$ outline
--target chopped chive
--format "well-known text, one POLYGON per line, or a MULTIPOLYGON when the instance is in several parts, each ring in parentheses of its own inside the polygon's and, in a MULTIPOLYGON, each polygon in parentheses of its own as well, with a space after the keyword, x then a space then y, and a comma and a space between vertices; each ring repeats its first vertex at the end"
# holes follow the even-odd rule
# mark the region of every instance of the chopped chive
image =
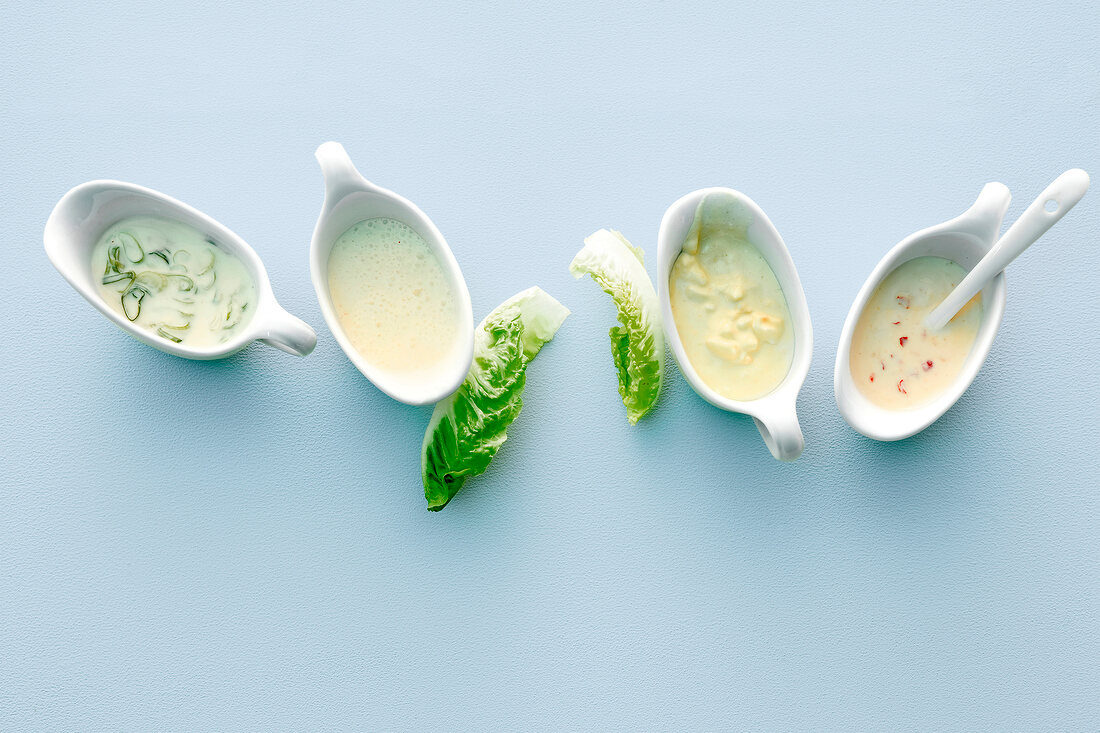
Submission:
POLYGON ((137 275, 136 282, 142 285, 150 292, 159 292, 167 287, 168 281, 166 276, 151 270, 146 270, 137 275))
POLYGON ((163 276, 166 278, 175 278, 176 280, 178 291, 183 292, 194 290, 195 286, 194 280, 186 275, 173 273, 163 276))
POLYGON ((125 272, 117 272, 110 274, 106 274, 102 279, 102 284, 107 285, 113 284, 124 280, 128 280, 128 284, 133 282, 135 278, 135 274, 131 271, 125 272))
POLYGON ((169 340, 175 343, 181 343, 183 339, 168 333, 162 328, 157 328, 157 334, 168 340, 169 340))
POLYGON ((216 261, 216 256, 213 251, 209 251, 209 259, 203 267, 199 270, 198 275, 203 275, 209 272, 212 272, 216 261))
POLYGON ((139 284, 134 284, 128 289, 124 293, 121 300, 124 314, 131 322, 136 321, 140 314, 141 310, 141 302, 144 297, 149 294, 149 291, 139 284))
POLYGON ((131 232, 120 232, 117 238, 122 246, 124 254, 132 263, 137 264, 144 260, 145 253, 138 239, 131 232))
POLYGON ((109 248, 107 258, 109 267, 115 271, 122 271, 124 268, 121 262, 121 246, 116 245, 109 248))

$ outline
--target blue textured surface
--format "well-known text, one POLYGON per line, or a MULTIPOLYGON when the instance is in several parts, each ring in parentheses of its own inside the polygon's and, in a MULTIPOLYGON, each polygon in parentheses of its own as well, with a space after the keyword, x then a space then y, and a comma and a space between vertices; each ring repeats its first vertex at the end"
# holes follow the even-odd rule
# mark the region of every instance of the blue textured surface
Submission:
POLYGON ((1094 3, 1000 3, 772 8, 505 5, 475 12, 454 6, 148 5, 111 0, 60 7, 17 2, 0 8, 0 220, 6 387, 0 395, 0 729, 635 728, 1094 730, 1100 727, 1100 557, 1096 335, 1100 192, 1095 191, 1010 271, 1007 319, 987 365, 959 405, 924 434, 897 444, 875 444, 850 431, 832 403, 831 369, 841 323, 856 290, 881 254, 904 235, 963 211, 987 180, 1002 180, 1015 191, 1009 221, 1058 173, 1075 165, 1100 174, 1100 16, 1094 3), (307 247, 323 189, 312 150, 328 138, 343 142, 366 176, 415 200, 446 234, 466 272, 477 318, 506 296, 537 283, 575 311, 530 370, 525 409, 493 466, 439 515, 424 511, 417 456, 429 409, 403 407, 383 397, 351 367, 324 326, 309 283, 307 247), (799 405, 809 447, 795 465, 774 463, 749 419, 720 413, 692 394, 674 367, 657 412, 632 430, 617 397, 607 338, 613 308, 591 281, 573 282, 566 266, 588 232, 615 226, 652 255, 662 210, 682 193, 709 184, 745 190, 771 215, 798 264, 816 326, 814 362, 799 405), (317 352, 302 360, 257 345, 222 363, 188 363, 130 341, 82 301, 48 265, 39 239, 50 208, 70 186, 100 176, 136 181, 192 203, 237 231, 262 254, 282 303, 319 329, 317 352))

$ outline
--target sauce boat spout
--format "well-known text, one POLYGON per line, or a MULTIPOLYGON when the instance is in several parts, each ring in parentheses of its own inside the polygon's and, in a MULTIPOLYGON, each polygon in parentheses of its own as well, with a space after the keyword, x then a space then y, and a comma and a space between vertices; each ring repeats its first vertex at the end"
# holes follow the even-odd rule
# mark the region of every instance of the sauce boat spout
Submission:
POLYGON ((974 204, 955 220, 953 228, 966 230, 978 237, 988 247, 997 239, 1004 216, 1011 200, 1011 193, 1003 183, 991 182, 984 186, 974 204))
POLYGON ((320 145, 315 152, 315 156, 321 168, 325 185, 325 204, 330 208, 350 193, 365 191, 371 192, 380 190, 364 178, 355 167, 344 147, 338 142, 329 141, 320 145))

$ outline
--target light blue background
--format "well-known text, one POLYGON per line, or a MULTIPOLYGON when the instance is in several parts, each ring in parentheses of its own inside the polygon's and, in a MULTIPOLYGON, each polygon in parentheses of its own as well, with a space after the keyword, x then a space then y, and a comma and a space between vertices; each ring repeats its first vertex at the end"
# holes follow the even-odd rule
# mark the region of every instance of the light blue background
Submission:
POLYGON ((49 7, 23 2, 0 9, 0 217, 5 388, 0 394, 0 729, 601 729, 624 728, 1096 730, 1100 725, 1100 494, 1098 484, 1097 349, 1100 192, 1094 192, 1010 271, 1006 321, 985 368, 958 406, 922 435, 897 444, 875 444, 848 429, 832 401, 832 364, 840 327, 855 292, 881 254, 904 235, 962 212, 989 179, 1014 189, 1009 221, 1058 173, 1075 165, 1100 174, 1100 15, 1092 2, 760 7, 516 3, 473 11, 456 5, 146 4, 115 1, 49 7), (420 439, 430 411, 389 401, 352 368, 323 323, 309 282, 307 248, 323 190, 312 150, 328 138, 343 142, 366 176, 417 201, 449 239, 466 273, 477 318, 510 294, 537 283, 575 311, 530 369, 523 413, 494 464, 440 515, 426 512, 418 475, 420 439), (617 396, 606 335, 614 309, 590 281, 573 282, 566 266, 588 232, 615 226, 653 255, 659 217, 677 196, 707 184, 744 190, 770 214, 798 264, 815 323, 815 359, 799 403, 808 449, 795 465, 773 462, 749 419, 716 411, 691 392, 673 365, 658 410, 632 429, 617 396), (222 363, 192 363, 155 352, 114 329, 67 286, 45 259, 40 234, 51 207, 69 187, 99 176, 140 182, 191 203, 237 231, 262 254, 282 304, 318 328, 317 352, 303 360, 257 345, 222 363))

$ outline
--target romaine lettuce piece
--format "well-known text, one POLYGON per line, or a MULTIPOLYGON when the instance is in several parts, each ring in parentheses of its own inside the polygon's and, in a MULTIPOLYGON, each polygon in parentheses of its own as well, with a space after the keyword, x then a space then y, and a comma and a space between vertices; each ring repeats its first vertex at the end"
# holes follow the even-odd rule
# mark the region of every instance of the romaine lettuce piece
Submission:
POLYGON ((467 479, 484 472, 506 437, 507 428, 521 411, 526 367, 546 342, 551 340, 570 311, 538 287, 532 287, 508 299, 488 315, 475 330, 473 363, 465 380, 455 393, 437 404, 427 427, 422 448, 422 478, 429 510, 440 511, 462 487, 467 479))
POLYGON ((664 343, 657 294, 645 269, 643 251, 633 246, 620 232, 602 229, 583 240, 585 245, 570 264, 570 272, 578 279, 587 273, 615 301, 620 325, 610 329, 613 359, 618 373, 620 395, 626 408, 629 422, 634 424, 652 409, 658 397, 663 377, 664 343))

